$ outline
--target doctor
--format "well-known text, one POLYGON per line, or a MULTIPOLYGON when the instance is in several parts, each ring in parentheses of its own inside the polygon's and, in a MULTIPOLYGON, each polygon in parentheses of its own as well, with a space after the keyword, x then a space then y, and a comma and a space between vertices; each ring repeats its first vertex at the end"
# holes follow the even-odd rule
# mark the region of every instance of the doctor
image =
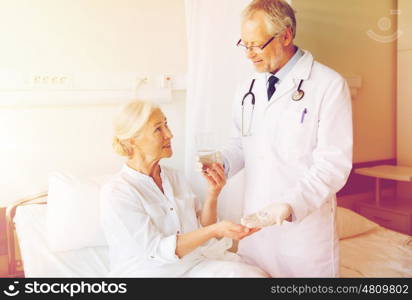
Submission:
POLYGON ((239 243, 239 253, 246 261, 262 268, 274 277, 336 277, 339 269, 338 240, 335 226, 336 192, 342 188, 346 181, 352 167, 352 119, 350 94, 344 78, 333 70, 315 61, 311 53, 295 46, 293 42, 296 32, 296 23, 293 9, 284 0, 254 0, 243 12, 241 27, 241 37, 237 46, 244 51, 256 70, 256 74, 238 88, 234 104, 234 115, 235 135, 222 154, 228 178, 245 169, 244 222, 249 227, 260 226, 265 228, 239 243))

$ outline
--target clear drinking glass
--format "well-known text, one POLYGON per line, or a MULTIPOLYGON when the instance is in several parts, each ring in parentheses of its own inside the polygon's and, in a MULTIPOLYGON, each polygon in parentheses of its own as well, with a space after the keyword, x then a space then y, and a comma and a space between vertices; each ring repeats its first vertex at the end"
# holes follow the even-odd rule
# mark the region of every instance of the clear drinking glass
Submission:
POLYGON ((218 149, 218 145, 219 141, 217 134, 209 133, 204 133, 195 135, 195 140, 197 153, 200 162, 205 166, 209 166, 215 163, 222 163, 222 158, 218 149))

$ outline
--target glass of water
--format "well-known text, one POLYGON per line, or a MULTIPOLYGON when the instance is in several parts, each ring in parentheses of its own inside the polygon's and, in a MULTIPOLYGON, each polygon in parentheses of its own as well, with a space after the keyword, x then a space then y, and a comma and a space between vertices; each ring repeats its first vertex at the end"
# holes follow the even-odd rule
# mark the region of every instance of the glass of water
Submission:
POLYGON ((217 135, 212 133, 205 133, 201 134, 197 134, 195 137, 196 148, 200 163, 204 166, 210 166, 214 163, 222 163, 222 158, 218 149, 219 140, 217 135))

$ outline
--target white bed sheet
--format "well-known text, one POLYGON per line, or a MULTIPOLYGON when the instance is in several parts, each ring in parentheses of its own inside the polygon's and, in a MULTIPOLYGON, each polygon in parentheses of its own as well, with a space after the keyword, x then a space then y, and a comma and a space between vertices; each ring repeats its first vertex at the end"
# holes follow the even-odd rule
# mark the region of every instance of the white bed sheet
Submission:
POLYGON ((86 248, 63 252, 52 252, 48 246, 46 236, 46 219, 47 205, 28 205, 18 207, 16 212, 15 221, 17 234, 26 277, 106 277, 109 271, 109 262, 108 247, 100 247, 86 248))
POLYGON ((340 277, 412 277, 412 237, 407 235, 396 232, 382 227, 379 227, 369 232, 352 238, 344 239, 340 241, 340 277))
MULTIPOLYGON (((48 247, 46 237, 46 219, 47 205, 28 205, 18 207, 15 218, 17 234, 26 277, 106 277, 109 271, 109 262, 108 247, 96 247, 64 252, 52 252, 48 247)), ((340 240, 340 271, 341 277, 412 277, 412 237, 380 227, 370 232, 356 237, 340 240)))

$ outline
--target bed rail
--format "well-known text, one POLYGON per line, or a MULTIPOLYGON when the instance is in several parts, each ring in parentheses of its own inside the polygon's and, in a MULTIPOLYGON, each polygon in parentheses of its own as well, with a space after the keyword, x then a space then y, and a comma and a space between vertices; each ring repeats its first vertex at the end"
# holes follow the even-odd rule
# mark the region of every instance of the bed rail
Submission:
POLYGON ((17 262, 15 254, 16 254, 15 249, 16 242, 14 238, 14 234, 15 228, 14 219, 16 212, 17 207, 26 205, 39 204, 46 204, 47 202, 45 198, 48 196, 47 192, 43 192, 34 195, 22 198, 11 204, 6 208, 6 230, 8 246, 8 274, 11 276, 18 276, 17 269, 17 262))

